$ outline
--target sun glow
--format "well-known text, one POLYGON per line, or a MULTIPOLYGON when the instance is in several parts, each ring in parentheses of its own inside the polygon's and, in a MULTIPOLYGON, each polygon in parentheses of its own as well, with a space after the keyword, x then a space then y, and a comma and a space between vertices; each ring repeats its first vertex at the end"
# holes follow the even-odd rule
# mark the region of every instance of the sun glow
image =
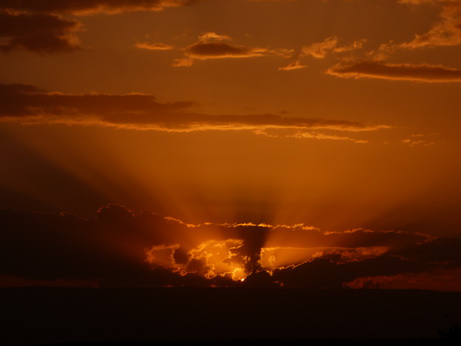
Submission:
POLYGON ((245 279, 247 275, 245 272, 244 268, 240 267, 236 267, 232 272, 232 276, 231 276, 234 281, 239 281, 243 282, 245 279))
POLYGON ((218 276, 227 277, 235 281, 242 281, 249 275, 244 268, 249 259, 241 251, 243 247, 243 241, 238 239, 230 239, 222 241, 212 240, 206 241, 187 251, 187 260, 180 263, 176 261, 176 252, 180 250, 180 245, 176 244, 172 245, 155 246, 146 251, 146 261, 154 267, 161 267, 168 268, 182 275, 193 274, 197 274, 208 279, 212 279, 218 276))

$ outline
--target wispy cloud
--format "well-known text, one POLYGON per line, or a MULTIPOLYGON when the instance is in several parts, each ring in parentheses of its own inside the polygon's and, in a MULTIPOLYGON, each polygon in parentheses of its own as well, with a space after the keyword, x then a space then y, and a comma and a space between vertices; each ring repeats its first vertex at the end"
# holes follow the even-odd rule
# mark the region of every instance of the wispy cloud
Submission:
POLYGON ((339 64, 334 66, 327 70, 327 74, 343 78, 371 78, 393 80, 421 82, 436 83, 461 82, 461 70, 437 65, 399 64, 386 63, 381 61, 363 61, 359 62, 354 62, 346 64, 339 64))
POLYGON ((409 41, 400 43, 392 41, 381 45, 377 51, 372 54, 376 57, 383 60, 394 54, 397 51, 435 48, 440 47, 451 47, 461 45, 461 2, 452 0, 399 0, 398 2, 406 5, 410 5, 414 6, 428 4, 439 6, 440 10, 439 18, 431 27, 427 32, 415 34, 414 38, 409 41))
POLYGON ((336 36, 331 36, 320 42, 316 42, 302 47, 299 52, 291 54, 291 58, 296 60, 278 69, 282 71, 290 71, 304 68, 308 66, 303 63, 304 57, 311 57, 317 59, 325 59, 329 55, 340 56, 346 53, 350 53, 354 51, 363 49, 363 46, 366 41, 365 39, 357 40, 349 44, 343 45, 339 45, 340 39, 336 36))
POLYGON ((303 64, 300 59, 297 60, 285 66, 281 67, 279 67, 279 70, 284 71, 290 71, 295 70, 302 69, 307 67, 307 65, 303 64))
POLYGON ((322 59, 337 46, 338 42, 338 38, 336 37, 329 37, 322 42, 316 43, 311 44, 302 48, 302 55, 305 56, 311 56, 318 59, 322 59))
POLYGON ((172 45, 167 44, 159 42, 158 43, 138 42, 134 46, 141 49, 157 51, 162 51, 173 50, 175 47, 172 45))
POLYGON ((399 2, 410 4, 416 4, 418 5, 428 3, 440 4, 442 8, 438 21, 433 25, 429 31, 423 34, 417 34, 413 40, 403 43, 397 45, 397 48, 410 49, 414 49, 427 47, 450 46, 457 46, 461 44, 461 4, 459 1, 451 0, 403 0, 399 2))

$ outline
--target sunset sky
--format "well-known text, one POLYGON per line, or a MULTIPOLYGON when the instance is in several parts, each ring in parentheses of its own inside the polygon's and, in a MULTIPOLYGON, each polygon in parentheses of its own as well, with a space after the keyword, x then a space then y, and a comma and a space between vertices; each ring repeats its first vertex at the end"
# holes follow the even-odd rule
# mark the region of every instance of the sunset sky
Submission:
POLYGON ((0 205, 0 275, 6 285, 103 284, 126 283, 161 285, 236 285, 240 282, 298 287, 344 287, 423 288, 461 291, 461 136, 461 0, 82 0, 1 0, 0 5, 0 205))

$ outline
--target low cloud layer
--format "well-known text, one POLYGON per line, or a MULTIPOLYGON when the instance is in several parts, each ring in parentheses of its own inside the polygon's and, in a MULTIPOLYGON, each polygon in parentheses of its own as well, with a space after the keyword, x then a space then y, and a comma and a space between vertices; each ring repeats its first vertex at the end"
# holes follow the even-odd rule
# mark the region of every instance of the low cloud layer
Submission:
POLYGON ((99 285, 202 286, 234 286, 239 285, 262 286, 310 287, 314 288, 366 287, 368 281, 384 281, 383 277, 411 276, 426 277, 425 285, 431 278, 431 273, 443 271, 452 274, 451 281, 460 282, 461 263, 459 256, 461 245, 460 239, 435 238, 428 235, 393 231, 379 232, 367 230, 359 230, 329 233, 301 225, 290 226, 284 225, 274 226, 262 224, 211 224, 191 225, 172 218, 165 218, 148 211, 137 215, 124 207, 116 205, 108 205, 99 210, 95 219, 91 220, 82 219, 68 214, 49 214, 0 211, 0 277, 24 283, 72 282, 76 284, 96 281, 99 285))
POLYGON ((281 135, 298 138, 337 139, 355 140, 353 138, 325 133, 320 131, 330 131, 354 133, 374 131, 389 127, 384 125, 368 124, 356 122, 315 118, 283 117, 271 114, 237 115, 211 115, 192 112, 190 108, 196 104, 192 102, 180 102, 166 103, 158 102, 153 95, 139 94, 132 94, 120 95, 96 93, 80 94, 66 94, 44 91, 29 85, 2 84, 0 88, 2 95, 0 99, 0 121, 13 121, 31 125, 38 124, 96 125, 139 130, 151 130, 173 132, 207 131, 211 130, 230 131, 244 130, 253 131, 257 134, 271 136, 277 136, 281 135))

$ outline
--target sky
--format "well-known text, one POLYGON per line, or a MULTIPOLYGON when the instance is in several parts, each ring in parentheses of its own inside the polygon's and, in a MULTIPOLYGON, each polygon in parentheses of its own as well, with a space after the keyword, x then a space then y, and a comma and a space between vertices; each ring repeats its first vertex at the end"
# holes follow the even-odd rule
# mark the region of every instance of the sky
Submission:
POLYGON ((461 0, 101 0, 3 0, 0 5, 0 244, 0 276, 4 285, 139 285, 230 286, 241 285, 332 288, 422 288, 461 291, 461 167, 460 154, 461 64, 461 0))

